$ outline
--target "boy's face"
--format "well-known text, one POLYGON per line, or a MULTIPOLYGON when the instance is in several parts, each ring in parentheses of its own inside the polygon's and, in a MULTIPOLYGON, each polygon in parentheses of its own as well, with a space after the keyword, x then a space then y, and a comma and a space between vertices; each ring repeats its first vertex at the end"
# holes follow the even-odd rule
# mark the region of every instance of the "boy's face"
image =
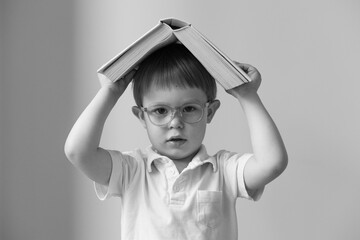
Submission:
MULTIPOLYGON (((199 122, 193 123, 186 123, 177 111, 172 120, 166 124, 159 126, 156 125, 150 121, 148 114, 142 111, 138 108, 133 109, 134 114, 138 117, 147 131, 151 143, 154 149, 161 154, 166 156, 174 160, 186 160, 190 161, 197 152, 201 145, 204 138, 207 123, 210 122, 220 104, 219 100, 209 104, 209 107, 204 107, 203 115, 199 122)), ((159 105, 166 105, 172 108, 177 108, 182 106, 185 104, 194 104, 192 103, 203 105, 207 102, 207 98, 204 92, 197 88, 178 88, 180 87, 162 88, 152 86, 143 97, 143 107, 147 108, 159 105)))

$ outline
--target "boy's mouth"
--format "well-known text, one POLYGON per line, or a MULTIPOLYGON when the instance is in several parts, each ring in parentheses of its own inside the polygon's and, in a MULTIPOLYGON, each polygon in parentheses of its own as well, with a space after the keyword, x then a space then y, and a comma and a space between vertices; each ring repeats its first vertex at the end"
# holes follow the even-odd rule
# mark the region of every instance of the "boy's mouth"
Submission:
POLYGON ((179 137, 172 137, 168 139, 167 142, 170 143, 174 144, 179 145, 183 144, 186 140, 186 139, 179 137))
POLYGON ((167 140, 168 141, 175 141, 173 142, 180 141, 184 141, 186 140, 180 137, 172 137, 167 140))

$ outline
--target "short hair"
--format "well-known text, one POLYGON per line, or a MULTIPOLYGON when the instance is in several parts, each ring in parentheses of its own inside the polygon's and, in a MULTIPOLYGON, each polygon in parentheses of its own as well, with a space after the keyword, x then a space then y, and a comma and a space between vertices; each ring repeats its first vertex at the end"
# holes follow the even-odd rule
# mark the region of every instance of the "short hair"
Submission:
POLYGON ((176 86, 186 88, 186 87, 197 88, 204 91, 209 102, 216 98, 217 88, 215 80, 197 59, 192 54, 185 46, 179 43, 173 43, 159 49, 148 56, 139 66, 133 80, 133 93, 136 104, 140 107, 142 104, 143 97, 146 92, 153 84, 157 87, 162 88, 169 88, 176 86))

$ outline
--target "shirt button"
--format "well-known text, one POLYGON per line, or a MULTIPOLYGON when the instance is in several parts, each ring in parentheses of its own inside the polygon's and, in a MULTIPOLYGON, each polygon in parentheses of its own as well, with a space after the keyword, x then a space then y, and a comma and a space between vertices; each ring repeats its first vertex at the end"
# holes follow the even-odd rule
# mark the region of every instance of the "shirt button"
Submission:
POLYGON ((168 169, 167 172, 168 175, 175 175, 175 170, 173 169, 168 169))
POLYGON ((181 178, 178 178, 178 181, 179 183, 183 183, 187 180, 183 177, 179 177, 181 178))

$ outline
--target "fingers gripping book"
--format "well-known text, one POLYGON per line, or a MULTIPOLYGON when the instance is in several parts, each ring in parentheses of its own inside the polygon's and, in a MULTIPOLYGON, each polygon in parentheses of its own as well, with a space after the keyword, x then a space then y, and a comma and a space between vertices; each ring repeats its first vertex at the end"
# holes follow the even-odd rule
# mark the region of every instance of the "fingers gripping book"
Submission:
POLYGON ((224 53, 212 43, 202 34, 190 24, 174 18, 171 18, 162 20, 154 27, 116 56, 102 66, 97 72, 99 78, 107 78, 114 82, 119 80, 129 72, 140 64, 142 60, 146 58, 150 54, 158 49, 171 43, 178 42, 182 44, 191 52, 222 87, 226 90, 236 87, 251 80, 247 74, 240 68, 224 53))

